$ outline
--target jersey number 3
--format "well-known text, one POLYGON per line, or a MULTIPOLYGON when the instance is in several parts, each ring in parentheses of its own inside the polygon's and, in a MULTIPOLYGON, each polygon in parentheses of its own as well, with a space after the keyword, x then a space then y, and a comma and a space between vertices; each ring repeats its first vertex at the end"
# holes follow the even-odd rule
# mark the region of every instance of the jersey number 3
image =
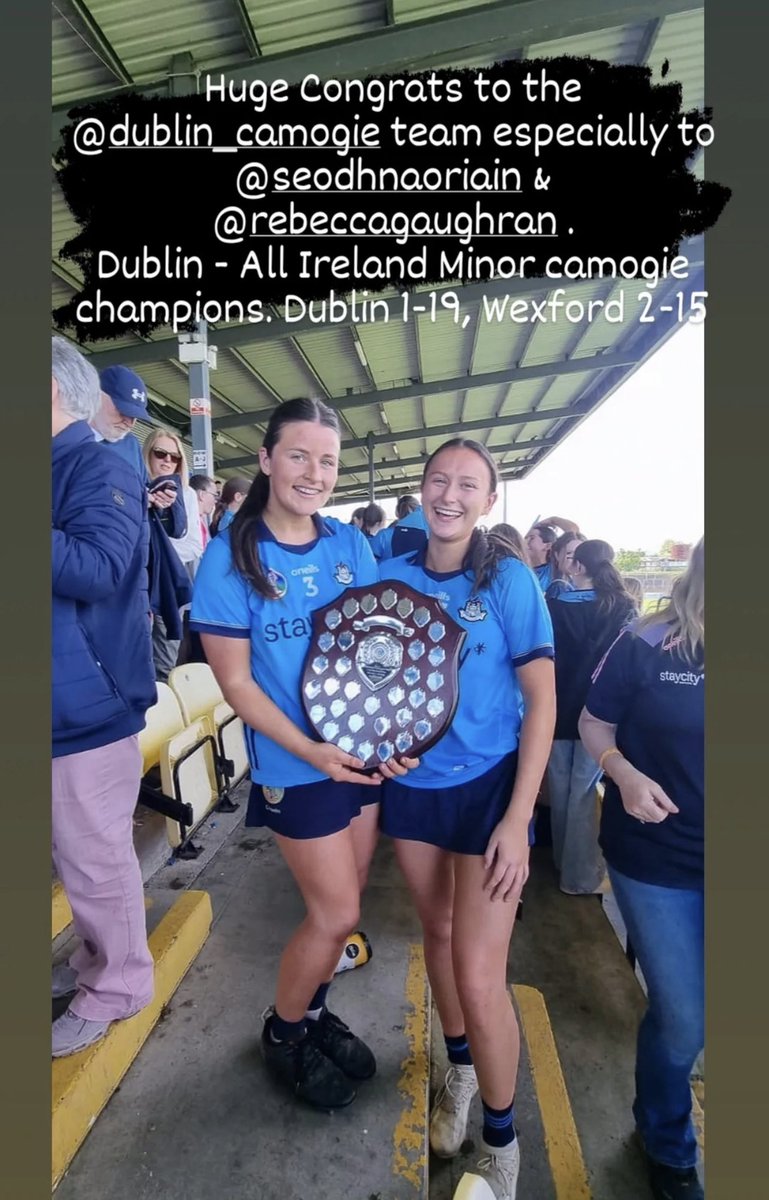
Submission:
POLYGON ((303 582, 305 584, 306 592, 306 596, 311 597, 315 597, 319 594, 319 590, 312 576, 302 576, 303 582))

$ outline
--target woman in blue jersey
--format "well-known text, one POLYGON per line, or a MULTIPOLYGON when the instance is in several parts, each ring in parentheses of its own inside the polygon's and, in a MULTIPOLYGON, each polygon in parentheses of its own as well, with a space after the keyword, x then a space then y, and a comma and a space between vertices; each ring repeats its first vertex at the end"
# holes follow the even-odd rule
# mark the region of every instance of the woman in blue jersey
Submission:
POLYGON ((376 582, 377 569, 367 541, 357 528, 317 516, 336 483, 340 445, 337 415, 321 402, 299 399, 280 404, 272 414, 260 453, 260 470, 232 524, 211 541, 196 578, 190 627, 200 633, 207 658, 228 702, 245 723, 252 781, 246 824, 270 826, 306 904, 306 917, 285 948, 280 964, 274 1008, 266 1016, 261 1045, 269 1070, 307 1103, 325 1110, 344 1106, 355 1098, 353 1081, 370 1077, 376 1069, 369 1048, 325 1007, 326 994, 348 934, 357 927, 360 895, 377 836, 378 796, 382 776, 406 772, 399 764, 382 765, 379 777, 361 775, 362 762, 333 745, 316 741, 301 705, 300 682, 311 633, 310 613, 335 599, 346 587, 376 582))
POLYGON ((690 1073, 704 1042, 704 546, 700 540, 684 575, 674 585, 668 606, 637 621, 616 640, 597 671, 578 725, 582 742, 608 777, 601 821, 601 843, 615 895, 647 985, 648 1007, 638 1032, 634 1118, 645 1151, 654 1200, 702 1200, 704 1193, 696 1174, 697 1143, 691 1119, 690 1073))
POLYGON ((546 600, 552 599, 564 592, 572 590, 571 570, 574 552, 579 544, 586 540, 585 535, 578 532, 567 531, 559 536, 551 547, 550 553, 551 581, 545 591, 546 600))
POLYGON ((554 859, 562 892, 573 895, 593 894, 601 890, 605 879, 605 867, 598 843, 598 814, 596 787, 601 772, 579 739, 577 724, 596 666, 636 609, 613 563, 614 551, 606 541, 593 539, 575 543, 570 569, 571 588, 547 597, 554 632, 557 709, 555 735, 547 770, 547 777, 554 859))
POLYGON ((222 488, 211 519, 210 534, 212 538, 229 526, 242 505, 250 488, 250 481, 244 477, 234 477, 227 480, 222 488))
POLYGON ((549 517, 535 523, 528 532, 525 537, 531 565, 544 593, 555 578, 552 556, 553 548, 559 536, 559 530, 576 534, 578 530, 577 524, 570 520, 558 517, 549 517))
POLYGON ((528 876, 530 820, 552 740, 555 707, 550 619, 536 578, 504 538, 475 528, 496 500, 497 472, 489 452, 477 442, 455 438, 428 458, 422 484, 422 502, 430 533, 425 548, 379 565, 382 579, 402 580, 438 600, 467 631, 459 673, 459 705, 449 730, 409 774, 407 783, 385 781, 381 809, 382 830, 394 838, 396 853, 422 922, 427 969, 446 1040, 450 1069, 431 1116, 430 1139, 434 1152, 446 1158, 457 1154, 464 1139, 470 1103, 479 1086, 483 1105, 484 1155, 468 1186, 490 1187, 497 1200, 514 1200, 520 1157, 512 1118, 519 1053, 519 1032, 506 985, 507 954, 521 890, 528 876))

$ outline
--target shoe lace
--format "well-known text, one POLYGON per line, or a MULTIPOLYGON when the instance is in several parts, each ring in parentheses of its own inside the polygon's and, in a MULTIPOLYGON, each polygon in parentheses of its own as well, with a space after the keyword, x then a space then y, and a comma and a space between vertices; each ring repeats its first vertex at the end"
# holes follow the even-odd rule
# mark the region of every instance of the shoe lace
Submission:
POLYGON ((472 1099, 476 1089, 476 1081, 474 1073, 460 1071, 454 1066, 450 1066, 446 1075, 444 1084, 437 1099, 437 1105, 441 1107, 456 1109, 465 1101, 472 1099))
POLYGON ((513 1171, 507 1167, 503 1159, 493 1154, 482 1157, 478 1164, 478 1169, 482 1172, 496 1172, 503 1182, 506 1189, 510 1190, 516 1181, 516 1177, 513 1171))

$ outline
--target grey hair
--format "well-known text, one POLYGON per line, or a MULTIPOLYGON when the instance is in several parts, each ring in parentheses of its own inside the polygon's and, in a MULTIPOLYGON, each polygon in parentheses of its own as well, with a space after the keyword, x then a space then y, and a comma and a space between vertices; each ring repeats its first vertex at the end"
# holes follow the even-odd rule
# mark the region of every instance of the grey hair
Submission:
POLYGON ((58 385, 61 407, 70 416, 76 419, 90 421, 101 408, 101 386, 97 371, 73 345, 64 338, 55 335, 52 339, 52 365, 51 372, 58 385))

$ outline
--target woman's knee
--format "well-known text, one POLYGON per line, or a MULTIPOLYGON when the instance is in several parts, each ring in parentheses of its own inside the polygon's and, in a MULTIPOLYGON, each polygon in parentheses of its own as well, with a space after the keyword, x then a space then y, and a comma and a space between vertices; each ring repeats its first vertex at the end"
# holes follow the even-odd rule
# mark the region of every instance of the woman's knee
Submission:
POLYGON ((343 941, 358 926, 360 919, 360 907, 359 898, 355 896, 332 907, 313 907, 308 913, 308 919, 312 926, 320 935, 336 941, 343 941))

